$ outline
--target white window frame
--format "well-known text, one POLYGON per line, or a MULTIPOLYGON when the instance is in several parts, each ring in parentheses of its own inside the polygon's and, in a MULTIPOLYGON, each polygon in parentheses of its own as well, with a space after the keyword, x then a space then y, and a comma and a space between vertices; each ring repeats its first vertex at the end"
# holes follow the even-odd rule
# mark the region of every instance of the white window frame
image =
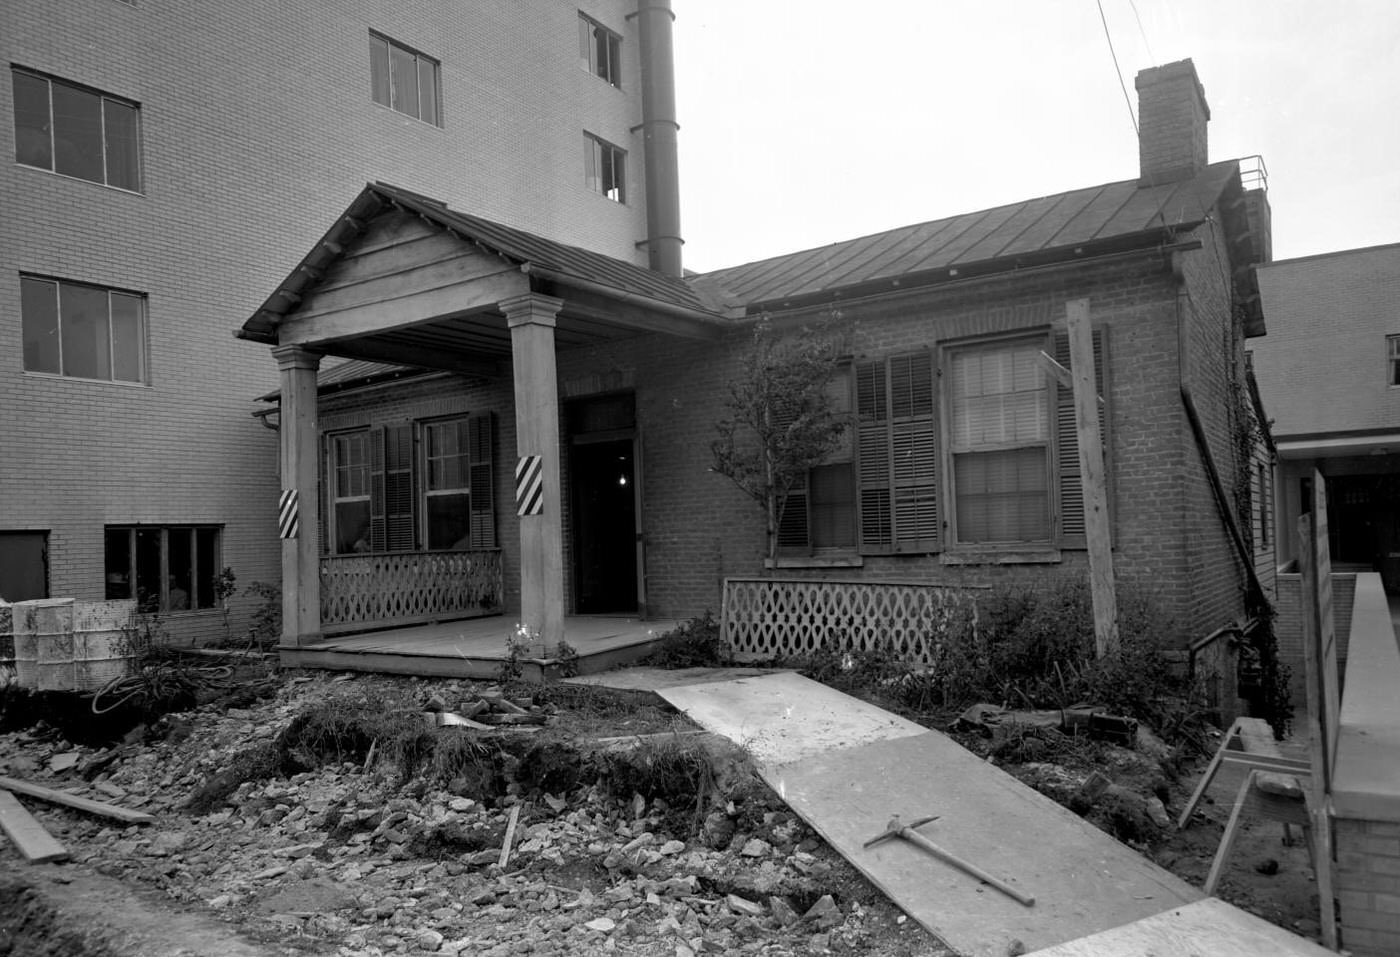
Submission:
POLYGON ((468 536, 470 533, 471 509, 471 462, 469 454, 470 442, 468 435, 469 416, 454 416, 448 418, 424 420, 419 423, 420 434, 422 479, 420 489, 422 499, 420 537, 423 548, 430 550, 436 550, 454 547, 455 543, 447 546, 432 546, 432 525, 429 505, 430 499, 459 496, 465 500, 464 510, 468 536), (434 462, 445 461, 451 458, 460 458, 462 465, 460 473, 463 485, 434 488, 434 462), (457 451, 446 455, 433 455, 433 435, 436 429, 458 429, 462 445, 457 451))
POLYGON ((353 554, 368 550, 371 501, 370 484, 370 433, 367 428, 332 433, 328 435, 329 457, 327 472, 330 486, 327 497, 327 549, 330 554, 353 554), (340 550, 339 505, 363 503, 365 510, 365 528, 360 540, 365 542, 365 549, 356 549, 353 543, 348 549, 340 550), (359 448, 359 460, 343 461, 343 450, 359 448), (341 494, 341 474, 351 479, 352 490, 347 494, 341 494), (355 475, 359 476, 360 492, 353 491, 355 475))
POLYGON ((1037 353, 1046 351, 1050 345, 1044 334, 1021 335, 965 341, 946 345, 941 356, 944 421, 942 451, 946 512, 950 526, 949 547, 953 549, 984 550, 1038 548, 1052 547, 1057 539, 1057 485, 1055 477, 1055 443, 1053 422, 1055 395, 1040 363, 1030 356, 1038 386, 1031 389, 1014 389, 1004 392, 983 392, 978 396, 960 396, 956 393, 958 374, 955 367, 960 356, 975 352, 992 353, 1003 350, 1016 349, 1037 353), (1044 513, 1045 535, 1038 537, 965 539, 967 522, 957 477, 960 456, 1019 451, 1026 449, 1041 450, 1044 476, 1044 513), (1042 396, 1038 404, 1039 435, 1035 437, 1012 437, 999 440, 970 440, 964 436, 958 417, 967 398, 990 398, 997 395, 1031 394, 1036 392, 1042 396))
POLYGON ((1400 388, 1400 335, 1386 335, 1387 347, 1387 388, 1400 388))

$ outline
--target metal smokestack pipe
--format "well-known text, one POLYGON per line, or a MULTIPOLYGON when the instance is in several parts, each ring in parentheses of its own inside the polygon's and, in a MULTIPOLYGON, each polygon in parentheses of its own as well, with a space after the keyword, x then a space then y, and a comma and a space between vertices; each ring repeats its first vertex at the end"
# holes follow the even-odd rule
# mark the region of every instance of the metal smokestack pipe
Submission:
POLYGON ((640 38, 644 150, 647 214, 647 247, 650 268, 677 277, 682 275, 677 146, 673 43, 672 33, 674 18, 670 0, 638 0, 638 22, 640 38))

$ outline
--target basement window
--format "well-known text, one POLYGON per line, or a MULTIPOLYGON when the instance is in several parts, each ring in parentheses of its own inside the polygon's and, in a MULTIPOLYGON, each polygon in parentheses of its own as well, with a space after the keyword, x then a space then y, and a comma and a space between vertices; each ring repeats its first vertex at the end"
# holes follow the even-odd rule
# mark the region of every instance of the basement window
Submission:
POLYGON ((1400 335, 1387 335, 1388 377, 1387 383, 1389 387, 1400 387, 1400 335))
POLYGON ((580 12, 579 17, 579 56, 582 69, 604 80, 614 87, 621 88, 621 74, 620 55, 621 37, 580 12))
POLYGON ((619 204, 625 204, 625 151, 591 135, 585 133, 585 171, 588 188, 619 204))
POLYGON ((143 613, 183 611, 218 607, 216 584, 221 569, 220 526, 139 526, 109 526, 104 530, 106 595, 107 600, 136 599, 138 610, 143 613))

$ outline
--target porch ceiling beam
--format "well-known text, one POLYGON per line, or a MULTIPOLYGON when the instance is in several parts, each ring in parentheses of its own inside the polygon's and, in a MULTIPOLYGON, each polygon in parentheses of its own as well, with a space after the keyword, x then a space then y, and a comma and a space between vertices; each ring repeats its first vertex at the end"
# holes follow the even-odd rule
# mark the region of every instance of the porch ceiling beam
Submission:
POLYGON ((372 338, 339 341, 327 349, 328 354, 357 359, 419 367, 485 378, 503 378, 507 372, 502 363, 491 359, 432 348, 382 342, 372 338))
POLYGON ((655 332, 692 339, 715 340, 723 337, 726 331, 723 319, 700 310, 666 302, 583 278, 565 274, 531 263, 524 263, 520 268, 523 273, 572 291, 564 297, 569 304, 580 301, 579 292, 593 294, 587 298, 605 304, 606 314, 612 323, 643 332, 655 332))
POLYGON ((529 293, 529 279, 517 270, 508 269, 491 275, 476 277, 466 282, 453 282, 431 288, 412 290, 399 295, 318 314, 304 314, 282 321, 277 330, 278 343, 285 345, 327 346, 334 342, 338 348, 341 341, 393 330, 404 329, 450 316, 493 309, 501 300, 529 293))

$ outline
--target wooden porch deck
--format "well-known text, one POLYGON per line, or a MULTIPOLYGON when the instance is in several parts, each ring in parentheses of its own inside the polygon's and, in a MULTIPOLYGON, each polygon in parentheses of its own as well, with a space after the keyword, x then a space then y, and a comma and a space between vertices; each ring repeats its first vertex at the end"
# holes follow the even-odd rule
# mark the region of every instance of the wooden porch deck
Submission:
MULTIPOLYGON (((516 628, 516 620, 504 615, 450 622, 427 624, 326 638, 311 645, 278 648, 283 667, 376 672, 441 677, 496 678, 508 656, 508 640, 516 628)), ((573 616, 564 619, 565 641, 578 653, 576 674, 593 674, 642 659, 650 652, 660 636, 678 626, 677 621, 611 617, 573 616)), ((558 658, 522 658, 522 679, 539 681, 562 675, 558 658)))

